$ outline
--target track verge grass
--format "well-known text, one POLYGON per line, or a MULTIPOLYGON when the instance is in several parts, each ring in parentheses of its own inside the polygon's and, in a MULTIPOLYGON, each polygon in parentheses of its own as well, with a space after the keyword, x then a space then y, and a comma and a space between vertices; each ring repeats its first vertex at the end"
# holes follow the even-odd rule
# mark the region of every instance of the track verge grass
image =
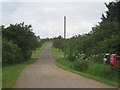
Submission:
POLYGON ((53 56, 55 60, 55 64, 59 67, 65 70, 67 70, 80 75, 88 78, 93 79, 100 82, 113 86, 117 87, 118 85, 118 83, 107 79, 105 78, 100 77, 92 75, 88 73, 84 73, 79 71, 77 71, 74 69, 73 62, 70 61, 63 57, 64 55, 64 53, 58 49, 54 48, 51 49, 52 55, 53 56))

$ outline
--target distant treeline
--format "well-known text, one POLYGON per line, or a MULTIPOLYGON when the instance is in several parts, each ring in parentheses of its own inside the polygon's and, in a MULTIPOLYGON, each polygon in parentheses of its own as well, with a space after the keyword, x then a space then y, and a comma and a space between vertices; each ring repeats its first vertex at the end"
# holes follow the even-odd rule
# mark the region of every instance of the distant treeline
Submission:
POLYGON ((33 27, 30 25, 25 25, 23 21, 23 23, 17 24, 10 24, 10 26, 6 27, 2 25, 0 28, 2 29, 2 61, 3 65, 8 64, 12 64, 19 63, 23 61, 29 60, 31 57, 33 49, 34 50, 36 50, 36 49, 41 47, 42 43, 43 41, 44 43, 44 40, 42 41, 39 36, 37 36, 33 33, 31 28, 33 27))
POLYGON ((72 38, 65 40, 60 36, 55 38, 54 38, 53 42, 53 46, 62 50, 65 52, 68 59, 69 60, 73 61, 81 59, 88 60, 99 63, 102 63, 103 59, 103 54, 108 53, 117 53, 115 54, 120 55, 120 29, 120 2, 111 2, 108 4, 105 3, 105 4, 108 10, 107 9, 106 14, 102 14, 102 18, 101 16, 102 21, 98 23, 100 24, 93 27, 92 30, 88 33, 86 34, 73 36, 72 38))

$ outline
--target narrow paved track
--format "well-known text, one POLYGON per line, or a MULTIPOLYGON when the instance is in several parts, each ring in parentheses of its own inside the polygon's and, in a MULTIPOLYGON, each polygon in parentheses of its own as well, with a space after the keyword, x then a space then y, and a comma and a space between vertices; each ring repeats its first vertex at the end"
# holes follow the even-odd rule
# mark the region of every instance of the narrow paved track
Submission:
POLYGON ((16 86, 15 84, 15 88, 112 88, 112 86, 109 86, 105 84, 89 79, 78 75, 70 72, 68 71, 63 70, 59 68, 54 64, 54 60, 51 54, 50 49, 53 46, 50 44, 48 44, 43 51, 39 57, 38 56, 39 60, 38 61, 24 70, 21 74, 19 80, 18 79, 16 86))

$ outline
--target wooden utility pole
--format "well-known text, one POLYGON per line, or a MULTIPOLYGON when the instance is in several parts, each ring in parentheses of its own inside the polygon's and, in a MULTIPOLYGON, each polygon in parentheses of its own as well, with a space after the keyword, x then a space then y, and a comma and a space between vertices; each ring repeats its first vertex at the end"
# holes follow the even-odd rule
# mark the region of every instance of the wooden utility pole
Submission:
POLYGON ((64 16, 64 39, 66 39, 66 16, 64 16))

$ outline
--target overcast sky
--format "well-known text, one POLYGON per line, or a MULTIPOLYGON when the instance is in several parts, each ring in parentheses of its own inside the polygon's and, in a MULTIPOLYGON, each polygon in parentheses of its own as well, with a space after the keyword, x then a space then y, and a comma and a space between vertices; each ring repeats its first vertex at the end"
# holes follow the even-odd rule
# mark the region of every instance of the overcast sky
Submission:
MULTIPOLYGON (((67 36, 68 38, 74 35, 83 34, 87 33, 92 30, 90 29, 93 27, 101 21, 101 16, 103 12, 104 14, 106 10, 107 10, 104 4, 104 2, 10 2, 4 1, 6 2, 2 2, 2 10, 0 10, 2 13, 2 24, 6 26, 7 26, 10 24, 25 22, 25 24, 31 24, 33 27, 33 31, 34 31, 36 35, 38 35, 42 38, 50 37, 54 37, 60 35, 64 36, 63 35, 63 17, 66 16, 67 16, 67 36)), ((108 1, 112 1, 114 0, 110 0, 108 1)))

